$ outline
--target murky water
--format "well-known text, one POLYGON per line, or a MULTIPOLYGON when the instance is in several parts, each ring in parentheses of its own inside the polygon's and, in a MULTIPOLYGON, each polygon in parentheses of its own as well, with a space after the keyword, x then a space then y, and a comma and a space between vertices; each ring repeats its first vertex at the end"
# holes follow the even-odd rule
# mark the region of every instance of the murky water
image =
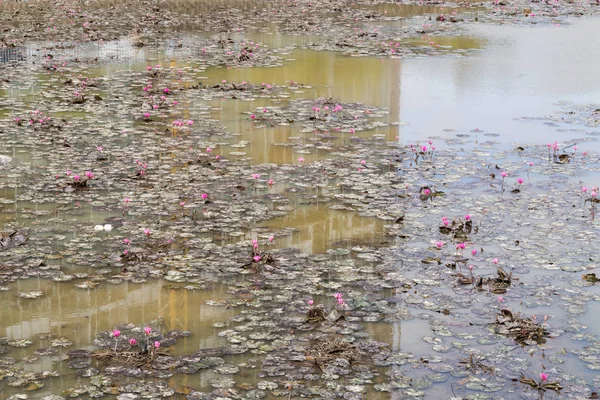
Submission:
MULTIPOLYGON (((34 342, 29 349, 10 352, 10 356, 19 358, 34 356, 24 366, 27 371, 38 372, 58 368, 64 378, 52 381, 44 390, 50 393, 59 393, 75 384, 77 376, 67 368, 62 368, 60 362, 67 350, 61 351, 51 357, 34 355, 33 349, 49 347, 51 338, 67 338, 75 347, 87 347, 95 340, 97 332, 110 329, 119 324, 143 324, 156 319, 165 331, 173 328, 199 332, 198 339, 180 341, 173 353, 188 354, 203 348, 211 348, 221 346, 226 342, 217 336, 218 330, 212 326, 216 323, 226 323, 236 312, 223 307, 207 305, 207 301, 217 304, 228 297, 225 288, 218 284, 208 284, 215 289, 201 291, 172 287, 165 282, 155 281, 142 284, 107 285, 91 290, 74 288, 73 284, 31 279, 14 285, 17 291, 43 291, 43 299, 34 300, 17 298, 12 291, 0 293, 0 300, 4 306, 2 313, 2 331, 4 336, 12 340, 28 339, 34 342)), ((2 386, 0 393, 4 398, 18 391, 2 386)))
POLYGON ((359 216, 352 212, 331 210, 327 203, 314 205, 297 205, 294 210, 283 217, 272 219, 261 225, 267 228, 284 228, 289 227, 298 228, 298 232, 293 233, 289 238, 279 240, 278 245, 281 246, 298 248, 309 254, 322 254, 329 248, 346 247, 357 244, 370 245, 380 245, 383 238, 383 221, 376 218, 359 216))
POLYGON ((15 339, 26 339, 45 333, 67 337, 77 346, 88 346, 95 338, 96 332, 111 328, 115 325, 128 323, 141 324, 159 317, 167 327, 175 327, 196 332, 201 331, 202 342, 184 341, 183 347, 177 348, 182 354, 195 351, 198 345, 205 347, 216 347, 221 343, 215 334, 212 324, 216 322, 225 322, 236 312, 205 304, 207 300, 217 303, 228 297, 225 288, 215 283, 215 290, 188 290, 181 288, 171 288, 168 283, 158 281, 141 284, 125 284, 121 286, 102 285, 94 290, 77 289, 70 284, 60 284, 50 281, 32 279, 15 284, 15 289, 22 292, 38 290, 45 294, 41 300, 21 299, 8 292, 2 292, 2 301, 6 308, 2 315, 3 328, 6 336, 15 339))
MULTIPOLYGON (((222 68, 199 66, 188 59, 181 61, 169 54, 141 50, 125 60, 116 60, 83 70, 89 78, 117 76, 128 71, 142 72, 149 65, 158 63, 186 71, 186 82, 168 82, 173 85, 201 82, 211 86, 223 81, 262 83, 294 88, 280 98, 216 99, 202 101, 203 114, 235 135, 235 139, 207 138, 219 144, 215 152, 235 162, 242 158, 252 169, 266 163, 295 165, 294 177, 306 176, 315 186, 306 188, 277 181, 270 192, 290 200, 272 207, 287 214, 249 226, 245 232, 227 237, 210 231, 197 235, 228 246, 254 235, 253 228, 262 232, 284 232, 267 249, 295 248, 312 256, 326 254, 329 249, 347 249, 348 253, 339 253, 340 259, 352 261, 361 248, 379 248, 408 238, 402 233, 392 237, 384 234, 391 221, 336 208, 337 201, 322 201, 325 192, 338 191, 337 180, 323 171, 322 182, 309 177, 307 164, 325 160, 336 148, 381 135, 382 142, 423 143, 430 138, 447 141, 450 148, 476 148, 487 139, 498 142, 491 154, 514 148, 514 141, 525 146, 555 141, 589 139, 579 146, 589 151, 600 152, 594 129, 559 130, 569 126, 557 120, 556 127, 520 117, 541 117, 561 110, 559 101, 588 104, 600 98, 600 82, 594 79, 600 53, 588 51, 600 45, 600 25, 597 20, 582 20, 571 26, 548 26, 527 29, 497 26, 474 27, 468 35, 452 37, 415 36, 410 43, 414 46, 440 46, 457 51, 436 59, 426 56, 410 59, 351 57, 335 53, 297 49, 283 52, 284 65, 267 68, 222 68), (388 113, 379 119, 387 126, 355 134, 341 133, 329 139, 333 150, 311 145, 321 141, 317 132, 304 132, 299 124, 260 126, 248 116, 295 98, 334 98, 343 103, 362 103, 386 109, 388 113), (459 51, 478 48, 479 53, 463 57, 459 51), (281 146, 290 140, 303 146, 281 146), (448 139, 462 138, 457 144, 448 139)), ((185 284, 150 279, 142 283, 101 284, 91 289, 73 286, 91 281, 82 275, 67 283, 34 278, 8 283, 0 295, 0 336, 12 340, 30 339, 34 344, 24 349, 8 348, 5 355, 19 360, 33 355, 36 348, 48 347, 47 334, 68 339, 76 347, 89 348, 99 332, 111 330, 117 325, 131 323, 138 326, 157 319, 164 329, 190 330, 194 336, 179 341, 172 354, 181 355, 225 345, 227 340, 217 334, 245 307, 229 307, 229 300, 251 299, 263 289, 259 277, 236 293, 216 277, 202 278, 202 287, 184 288, 185 284), (17 293, 42 292, 40 299, 20 298, 17 293)), ((5 230, 28 229, 33 243, 52 237, 53 255, 46 258, 49 267, 57 266, 71 274, 95 274, 94 268, 55 256, 63 250, 60 241, 115 218, 136 219, 122 210, 81 200, 52 203, 20 198, 21 192, 13 185, 19 178, 18 174, 0 175, 0 222, 5 230)), ((444 353, 424 343, 440 327, 430 322, 439 310, 420 313, 419 318, 395 323, 374 322, 361 324, 369 338, 388 344, 395 352, 413 352, 431 360, 444 353)), ((33 108, 56 77, 26 69, 22 80, 35 83, 29 88, 15 84, 0 93, 0 100, 20 102, 33 108)), ((42 389, 47 393, 58 393, 77 384, 80 378, 62 363, 66 349, 56 355, 19 362, 28 372, 58 369, 64 375, 42 389)), ((16 166, 28 166, 40 171, 50 168, 53 160, 40 148, 14 146, 10 155, 16 166)), ((258 33, 231 35, 275 47, 305 47, 316 38, 258 33)), ((448 12, 469 13, 473 10, 417 6, 411 7, 384 5, 375 10, 386 15, 403 18, 448 12)), ((175 386, 190 385, 210 391, 210 380, 219 375, 212 371, 199 377, 175 376, 170 383, 175 386)), ((52 117, 89 125, 97 123, 92 110, 51 112, 52 117)), ((189 143, 176 143, 186 135, 172 128, 165 136, 174 140, 164 157, 174 159, 188 150, 189 143)), ((104 252, 103 241, 123 237, 118 233, 102 233, 84 250, 104 252)), ((128 116, 105 116, 125 130, 143 125, 128 116)), ((553 307, 535 309, 539 315, 547 314, 567 325, 567 314, 553 307)), ((594 376, 573 357, 566 364, 588 381, 594 376)), ((581 317, 579 323, 596 329, 593 315, 599 309, 595 303, 581 317)), ((17 115, 13 106, 0 104, 0 119, 12 119, 17 115)), ((254 384, 261 379, 248 369, 236 382, 254 384)), ((192 163, 180 162, 170 174, 193 173, 192 163)), ((404 398, 394 395, 368 389, 368 399, 404 398)), ((226 356, 228 364, 247 363, 252 356, 226 356)), ((377 262, 365 257, 351 266, 367 269, 377 262)), ((4 398, 20 390, 0 383, 0 395, 4 398)), ((161 221, 176 221, 181 210, 157 217, 161 221)), ((124 81, 127 91, 140 90, 140 81, 124 81)), ((183 115, 194 114, 198 105, 183 103, 183 115)), ((264 193, 247 185, 248 201, 264 193)), ((128 272, 117 269, 100 272, 108 278, 128 272)), ((428 300, 430 294, 420 286, 413 292, 428 300)), ((185 254, 189 249, 181 238, 174 244, 185 254)), ((422 377, 418 371, 412 378, 432 383, 436 377, 422 377)), ((428 243, 404 243, 428 252, 428 243)), ((546 175, 532 174, 533 185, 537 185, 546 175)), ((418 271, 404 271, 412 279, 422 279, 418 271)), ((399 296, 401 291, 387 288, 386 297, 399 296)), ((429 393, 445 392, 438 384, 429 393)), ((563 337, 559 345, 569 346, 570 341, 563 337)), ((112 53, 100 51, 100 57, 109 57, 112 53)), ((542 197, 546 191, 538 186, 537 192, 542 197)), ((486 251, 500 251, 490 244, 486 251)), ((124 140, 115 134, 114 143, 124 140)), ((531 286, 535 280, 521 280, 531 286)), ((531 235, 536 229, 521 231, 531 235)))

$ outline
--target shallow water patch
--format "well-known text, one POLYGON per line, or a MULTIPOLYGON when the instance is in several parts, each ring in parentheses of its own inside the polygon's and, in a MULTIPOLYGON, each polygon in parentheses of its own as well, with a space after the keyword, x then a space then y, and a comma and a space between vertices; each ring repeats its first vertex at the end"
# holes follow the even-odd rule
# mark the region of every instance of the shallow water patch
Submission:
POLYGON ((365 245, 378 244, 382 240, 384 221, 369 217, 362 217, 350 211, 339 211, 331 208, 327 202, 322 204, 304 205, 300 204, 292 211, 283 217, 275 218, 260 224, 261 227, 276 229, 288 228, 296 231, 291 236, 278 239, 278 247, 296 247, 309 254, 320 254, 325 252, 331 245, 336 243, 345 247, 360 243, 365 245))

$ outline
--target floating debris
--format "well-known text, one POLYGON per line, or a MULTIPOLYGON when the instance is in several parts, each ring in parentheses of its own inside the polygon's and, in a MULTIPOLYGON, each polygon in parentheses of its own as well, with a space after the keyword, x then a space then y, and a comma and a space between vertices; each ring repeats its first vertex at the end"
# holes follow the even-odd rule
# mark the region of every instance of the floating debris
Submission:
POLYGON ((110 349, 101 349, 93 351, 90 355, 90 357, 98 359, 103 366, 119 366, 119 365, 137 368, 143 368, 150 369, 154 368, 154 361, 156 357, 165 356, 169 356, 169 350, 160 348, 152 352, 134 351, 117 351, 110 349))
POLYGON ((545 343, 548 332, 546 328, 541 324, 534 322, 531 318, 523 317, 513 314, 513 312, 507 309, 501 309, 498 316, 496 317, 495 328, 495 332, 511 337, 519 343, 526 344, 531 341, 538 343, 538 344, 545 343))
POLYGON ((361 352, 355 345, 340 338, 331 338, 314 343, 310 348, 306 350, 306 359, 313 362, 321 368, 330 363, 339 359, 342 359, 349 363, 361 361, 361 352))

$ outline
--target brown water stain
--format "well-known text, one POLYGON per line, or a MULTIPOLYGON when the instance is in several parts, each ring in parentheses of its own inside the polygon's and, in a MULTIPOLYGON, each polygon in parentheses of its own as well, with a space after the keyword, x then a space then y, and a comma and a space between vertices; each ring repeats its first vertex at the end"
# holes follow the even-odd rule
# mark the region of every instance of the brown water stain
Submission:
POLYGON ((332 210, 327 202, 322 204, 299 205, 287 215, 264 222, 260 226, 273 229, 292 228, 298 228, 297 232, 287 237, 278 238, 277 247, 296 247, 309 254, 317 254, 324 253, 332 244, 344 241, 359 241, 364 244, 373 244, 380 240, 383 232, 384 221, 373 217, 362 217, 351 211, 332 210))
MULTIPOLYGON (((142 284, 124 283, 120 285, 105 284, 91 290, 77 289, 70 283, 58 283, 44 280, 30 279, 9 285, 12 290, 0 292, 0 300, 4 306, 0 323, 0 334, 10 339, 35 338, 37 334, 47 333, 67 337, 76 347, 89 345, 95 338, 97 332, 112 329, 118 324, 131 323, 139 325, 158 318, 163 319, 166 330, 175 329, 190 330, 194 335, 177 344, 175 350, 179 354, 195 351, 200 348, 222 345, 222 340, 215 336, 216 329, 211 326, 216 322, 223 322, 237 313, 223 306, 208 306, 205 301, 218 301, 228 297, 224 286, 215 283, 213 290, 169 290, 170 282, 151 280, 142 284), (19 298, 15 293, 36 290, 44 292, 44 297, 34 300, 19 298)), ((30 353, 36 348, 45 346, 41 341, 34 344, 23 352, 30 353)), ((13 350, 9 354, 21 350, 13 350)))

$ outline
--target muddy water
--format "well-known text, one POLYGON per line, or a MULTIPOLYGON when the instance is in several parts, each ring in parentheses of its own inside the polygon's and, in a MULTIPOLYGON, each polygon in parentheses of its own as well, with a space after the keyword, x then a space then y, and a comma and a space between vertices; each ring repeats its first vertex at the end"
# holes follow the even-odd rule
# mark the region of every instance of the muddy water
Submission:
POLYGON ((214 334, 213 323, 224 322, 235 314, 222 307, 207 306, 206 301, 219 302, 227 297, 226 289, 216 284, 214 290, 201 290, 172 289, 168 282, 152 281, 141 284, 126 284, 114 287, 110 285, 101 286, 95 290, 85 290, 76 288, 71 284, 60 284, 50 281, 32 279, 15 284, 15 288, 22 292, 37 290, 44 292, 44 296, 38 300, 20 299, 12 293, 3 292, 1 300, 7 306, 2 315, 3 331, 7 337, 18 339, 27 339, 42 333, 51 333, 55 335, 68 337, 77 346, 86 346, 95 339, 96 332, 110 328, 117 324, 124 324, 128 323, 141 324, 159 317, 167 327, 176 326, 182 329, 202 332, 200 342, 184 341, 175 351, 183 353, 196 351, 199 346, 214 347, 221 343, 214 334))
MULTIPOLYGON (((375 133, 384 134, 387 140, 396 140, 402 107, 400 103, 402 88, 402 71, 404 60, 394 60, 366 58, 353 58, 329 52, 318 52, 306 50, 295 50, 285 57, 286 64, 284 67, 216 70, 208 69, 205 73, 208 78, 207 84, 216 84, 222 79, 229 81, 265 82, 271 84, 288 85, 292 82, 300 83, 310 87, 296 89, 290 98, 314 97, 335 98, 345 102, 356 102, 375 105, 389 110, 388 116, 379 120, 390 125, 387 129, 379 128, 375 133)), ((252 113, 274 103, 260 99, 252 102, 241 102, 229 100, 222 100, 212 104, 219 109, 212 115, 229 130, 241 134, 240 139, 252 143, 246 151, 253 165, 268 162, 281 164, 294 162, 299 156, 289 148, 277 148, 267 144, 285 142, 290 137, 299 137, 302 143, 314 136, 298 133, 299 126, 280 126, 268 129, 255 129, 250 119, 238 119, 239 113, 252 113)), ((438 44, 454 48, 480 48, 484 43, 476 38, 462 37, 437 38, 438 44)), ((324 157, 326 153, 316 150, 309 154, 301 154, 308 162, 324 157)), ((415 45, 428 44, 427 38, 418 38, 413 41, 415 45)), ((332 142, 338 145, 349 138, 340 135, 332 142)), ((374 132, 357 133, 363 137, 371 136, 374 132)))
POLYGON ((373 245, 380 244, 383 234, 383 221, 376 218, 362 217, 353 212, 332 210, 329 204, 318 204, 316 205, 298 205, 286 216, 270 220, 260 225, 267 228, 278 229, 289 227, 297 227, 298 231, 285 238, 279 239, 278 246, 299 248, 304 252, 311 254, 322 254, 329 248, 346 247, 353 244, 373 245))
MULTIPOLYGON (((207 302, 219 303, 228 297, 225 288, 218 284, 211 284, 215 289, 201 291, 172 288, 168 282, 152 281, 142 284, 106 285, 93 290, 76 289, 71 283, 58 284, 50 281, 31 279, 14 285, 17 290, 25 292, 33 290, 43 291, 44 295, 41 299, 32 300, 17 298, 13 292, 0 292, 0 300, 3 304, 2 319, 2 335, 11 339, 28 339, 34 342, 29 348, 10 352, 10 356, 20 358, 34 355, 33 351, 38 348, 49 347, 48 333, 54 338, 67 338, 76 347, 87 347, 95 340, 97 332, 113 328, 118 324, 144 324, 153 320, 166 331, 172 327, 199 333, 193 340, 185 339, 178 342, 172 354, 189 354, 199 349, 222 346, 225 341, 217 336, 218 330, 212 326, 216 323, 225 323, 237 312, 221 307, 208 305, 207 302)), ((39 372, 58 368, 64 378, 51 381, 44 389, 49 393, 58 393, 76 384, 78 378, 70 369, 61 367, 60 361, 67 349, 52 357, 40 357, 25 364, 26 371, 39 372)), ((2 386, 0 394, 4 399, 16 391, 2 386)))
MULTIPOLYGON (((292 97, 334 97, 346 102, 361 102, 388 108, 390 112, 385 121, 394 126, 377 131, 393 142, 399 133, 397 123, 408 122, 400 127, 400 140, 404 142, 422 141, 431 136, 451 137, 460 132, 472 135, 470 146, 475 146, 478 134, 468 133, 475 128, 501 135, 495 138, 507 147, 514 141, 533 143, 547 140, 549 130, 541 124, 514 121, 515 116, 541 116, 561 100, 587 103, 598 98, 600 85, 589 77, 594 75, 593 65, 598 65, 597 55, 583 51, 596 45, 600 32, 596 21, 584 21, 573 27, 545 27, 524 32, 516 28, 488 27, 472 31, 472 36, 436 39, 438 45, 460 48, 486 48, 480 55, 456 58, 397 60, 345 57, 333 53, 296 50, 287 55, 285 67, 234 69, 214 68, 199 72, 196 77, 206 76, 208 85, 221 80, 263 82, 285 85, 292 81, 311 86, 297 90, 292 97), (575 62, 584 52, 586 62, 575 62)), ((43 339, 36 339, 36 334, 47 333, 67 338, 79 347, 89 346, 98 331, 109 330, 119 323, 142 324, 160 317, 166 329, 183 329, 193 331, 193 337, 179 341, 174 353, 183 354, 224 344, 213 324, 227 322, 237 311, 209 305, 225 301, 230 297, 225 285, 209 282, 210 289, 198 291, 172 287, 168 282, 150 281, 140 284, 103 285, 93 290, 76 289, 72 284, 31 279, 12 284, 18 292, 40 290, 44 297, 34 300, 17 298, 14 290, 0 293, 1 304, 0 335, 13 339, 33 339, 35 345, 24 350, 11 349, 7 355, 18 358, 30 355, 35 348, 48 346, 43 339)), ((374 217, 362 217, 353 212, 334 210, 329 203, 308 204, 295 199, 287 215, 261 223, 258 227, 269 229, 294 228, 295 232, 279 238, 273 246, 298 248, 308 254, 321 254, 330 249, 356 244, 375 247, 381 239, 384 222, 374 217)), ((258 99, 254 101, 214 100, 209 102, 212 117, 249 144, 243 151, 249 155, 251 165, 264 163, 295 164, 300 154, 309 162, 326 157, 326 152, 305 154, 272 145, 294 137, 308 141, 310 137, 289 126, 256 129, 250 119, 240 116, 274 104, 271 100, 258 99)), ((373 339, 388 343, 396 351, 432 352, 420 338, 430 334, 429 322, 417 319, 396 324, 365 324, 364 329, 373 339)), ((33 229, 50 223, 43 218, 66 218, 57 205, 16 201, 14 189, 1 188, 3 204, 0 223, 33 229)), ((95 210, 84 204, 74 221, 93 225, 118 214, 95 210)), ((46 389, 55 392, 63 387, 72 387, 78 378, 65 368, 65 376, 46 389)), ((13 154, 17 163, 45 166, 26 150, 13 154)), ((177 383, 206 387, 211 373, 203 375, 200 385, 188 377, 176 379, 177 383)), ((35 371, 54 367, 45 360, 28 364, 28 368, 35 371)), ((582 322, 592 325, 595 305, 582 317, 582 322)), ((108 74, 123 65, 98 68, 98 75, 108 74)), ((430 38, 418 37, 413 40, 416 45, 430 46, 430 38)), ((144 69, 145 63, 132 63, 127 68, 144 69)), ((371 398, 390 398, 382 393, 371 393, 371 398)), ((173 68, 185 66, 171 59, 173 68)), ((224 148, 223 154, 241 150, 224 148)), ((0 391, 3 396, 17 391, 0 391)), ((86 115, 67 115, 81 119, 86 115)), ((244 359, 231 357, 232 363, 244 359)), ((374 132, 359 134, 366 138, 374 132)), ((336 144, 348 139, 339 137, 336 144)), ((578 131, 574 137, 586 134, 578 131)))

